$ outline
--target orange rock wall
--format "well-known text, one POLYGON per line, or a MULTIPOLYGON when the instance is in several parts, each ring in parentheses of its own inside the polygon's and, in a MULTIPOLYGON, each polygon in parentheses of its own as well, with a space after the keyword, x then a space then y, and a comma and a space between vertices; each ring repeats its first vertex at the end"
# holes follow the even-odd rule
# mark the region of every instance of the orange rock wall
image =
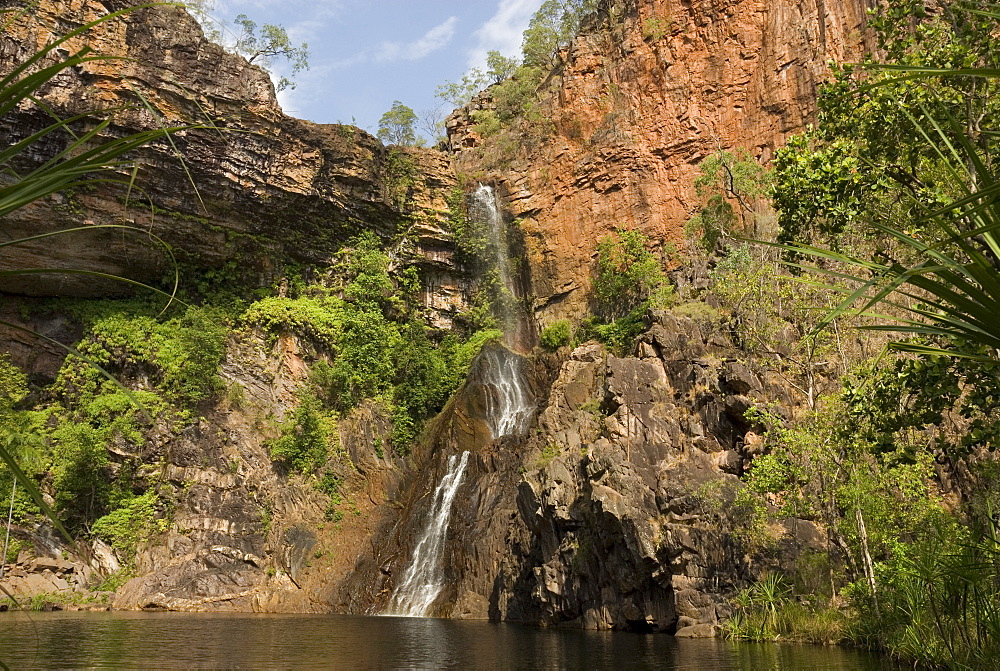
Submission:
POLYGON ((492 140, 480 141, 467 118, 453 117, 450 130, 460 172, 495 181, 506 196, 511 214, 520 219, 528 253, 535 314, 542 326, 560 317, 578 317, 586 310, 595 246, 599 238, 617 226, 641 229, 654 240, 683 248, 683 226, 698 207, 693 184, 703 158, 722 148, 744 147, 765 163, 789 135, 802 130, 814 116, 818 86, 826 76, 828 60, 854 61, 864 53, 862 32, 869 0, 621 0, 602 4, 601 13, 563 54, 565 66, 554 78, 548 109, 556 130, 542 145, 530 147, 502 169, 484 169, 483 155, 492 140))

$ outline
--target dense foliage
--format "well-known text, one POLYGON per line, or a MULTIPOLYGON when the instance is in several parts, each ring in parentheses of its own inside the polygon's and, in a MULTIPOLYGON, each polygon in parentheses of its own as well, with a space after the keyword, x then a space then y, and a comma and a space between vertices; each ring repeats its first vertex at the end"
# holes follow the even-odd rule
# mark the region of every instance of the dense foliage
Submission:
MULTIPOLYGON (((814 338, 840 321, 899 336, 881 356, 870 360, 859 351, 841 347, 840 331, 836 331, 837 359, 854 373, 843 378, 842 389, 818 400, 809 416, 794 422, 758 409, 751 419, 768 429, 765 455, 755 458, 746 479, 751 490, 786 513, 821 522, 830 540, 830 575, 835 591, 811 612, 847 601, 839 635, 929 666, 980 669, 995 659, 1000 645, 1000 584, 997 580, 997 464, 1000 328, 995 309, 999 297, 996 186, 993 174, 996 120, 995 79, 975 75, 995 74, 997 16, 964 3, 934 4, 894 0, 874 11, 871 24, 893 66, 842 67, 823 94, 818 125, 780 151, 774 163, 772 195, 785 252, 798 269, 826 279, 818 289, 838 298, 807 335, 814 338)), ((758 637, 764 610, 751 602, 730 629, 733 636, 758 637)), ((769 602, 776 613, 796 600, 775 598, 769 602)))
MULTIPOLYGON (((325 356, 314 365, 315 394, 325 407, 343 415, 366 399, 377 399, 390 407, 395 427, 393 443, 398 453, 406 453, 424 421, 436 413, 463 378, 476 351, 486 340, 497 336, 496 332, 484 332, 461 343, 452 335, 438 335, 439 341, 434 343, 420 315, 416 299, 419 282, 412 268, 391 274, 390 260, 377 237, 366 233, 344 250, 327 283, 306 286, 299 296, 268 297, 248 306, 241 319, 244 323, 265 328, 273 333, 292 332, 321 346, 325 356)), ((290 452, 316 454, 314 448, 296 447, 290 452)), ((300 468, 313 460, 293 458, 293 463, 300 468)))
POLYGON ((594 315, 583 322, 577 332, 579 339, 596 338, 620 355, 628 353, 635 338, 645 329, 644 318, 650 308, 661 309, 673 304, 673 291, 663 271, 663 261, 649 249, 650 241, 643 233, 634 230, 619 229, 598 241, 593 293, 595 301, 594 315))
POLYGON ((377 135, 379 139, 388 144, 411 146, 417 144, 417 136, 416 131, 417 115, 411 108, 397 100, 392 103, 391 108, 380 117, 377 135))

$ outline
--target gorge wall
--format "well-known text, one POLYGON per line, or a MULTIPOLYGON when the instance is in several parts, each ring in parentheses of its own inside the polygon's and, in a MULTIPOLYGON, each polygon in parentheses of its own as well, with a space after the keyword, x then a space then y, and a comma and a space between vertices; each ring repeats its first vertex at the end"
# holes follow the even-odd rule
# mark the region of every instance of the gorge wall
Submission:
MULTIPOLYGON (((127 185, 97 184, 38 202, 6 218, 3 227, 11 238, 80 226, 122 224, 141 228, 139 235, 103 230, 60 236, 58 246, 46 240, 12 246, 2 260, 3 268, 68 267, 116 274, 144 282, 159 282, 170 269, 169 258, 142 233, 161 236, 182 262, 197 269, 235 267, 234 278, 267 285, 290 263, 326 264, 347 239, 361 231, 374 231, 386 239, 409 233, 409 247, 398 252, 418 259, 435 291, 430 299, 446 311, 461 309, 461 293, 443 225, 448 207, 444 197, 455 183, 448 156, 433 151, 400 148, 395 151, 411 156, 415 174, 399 174, 390 153, 376 138, 353 126, 311 123, 282 115, 268 73, 206 39, 199 25, 182 8, 162 6, 135 11, 102 23, 64 46, 72 52, 87 44, 112 60, 91 61, 66 71, 43 90, 42 100, 63 118, 106 109, 114 111, 108 134, 113 136, 160 127, 182 127, 172 137, 142 148, 134 158, 140 167, 129 201, 127 185)), ((0 62, 6 72, 44 43, 99 16, 139 3, 122 0, 75 2, 44 0, 18 13, 0 39, 0 62)), ((29 278, 5 277, 2 288, 5 292, 38 296, 66 295, 95 296, 123 293, 125 285, 92 277, 48 275, 29 278)), ((52 122, 35 106, 5 119, 4 130, 14 138, 24 137, 52 122)), ((23 10, 22 3, 6 0, 0 7, 23 10)))
POLYGON ((848 62, 859 60, 866 50, 863 27, 871 0, 836 2, 789 0, 630 0, 600 3, 600 11, 560 55, 560 64, 546 82, 553 90, 541 108, 554 124, 548 138, 523 140, 500 158, 496 140, 477 136, 469 112, 489 105, 490 89, 448 119, 449 138, 459 172, 496 182, 504 193, 512 216, 518 219, 526 242, 535 315, 543 325, 561 317, 579 317, 587 310, 594 242, 618 226, 641 230, 652 239, 681 250, 685 245, 683 226, 697 208, 694 182, 702 159, 720 150, 740 148, 765 163, 786 137, 803 129, 815 115, 818 87, 827 75, 829 61, 848 62))
MULTIPOLYGON (((483 359, 405 459, 382 451, 392 421, 376 402, 363 404, 338 423, 339 450, 329 466, 341 476, 349 502, 340 520, 325 519, 324 500, 307 478, 283 473, 270 462, 264 417, 286 417, 319 354, 314 343, 289 333, 273 341, 254 331, 230 335, 221 376, 246 391, 244 400, 216 399, 199 410, 203 417, 179 434, 156 435, 146 459, 178 494, 171 527, 139 549, 135 576, 117 592, 117 607, 375 613, 384 607, 408 560, 432 492, 453 454, 471 452, 443 558, 448 585, 434 605, 436 615, 706 635, 728 614, 727 593, 765 569, 822 547, 822 531, 799 519, 768 531, 779 539, 777 555, 757 557, 741 534, 737 478, 761 441, 743 414, 752 403, 770 400, 794 412, 796 393, 762 366, 748 364, 720 324, 657 313, 631 356, 617 357, 593 342, 551 353, 527 352, 525 365, 538 412, 524 432, 492 440, 482 394, 483 359)), ((505 156, 472 129, 469 110, 488 103, 489 92, 448 120, 452 153, 386 148, 364 131, 347 126, 314 124, 282 116, 265 73, 206 41, 196 23, 177 7, 145 9, 97 29, 98 47, 107 54, 137 56, 121 64, 91 64, 63 76, 44 97, 62 115, 133 101, 139 90, 160 117, 143 106, 115 114, 114 133, 210 118, 222 129, 192 128, 175 134, 183 165, 167 143, 139 152, 144 205, 124 204, 121 188, 105 185, 41 201, 2 222, 11 237, 93 223, 128 223, 160 235, 195 269, 223 268, 231 261, 262 286, 280 277, 286 263, 327 265, 346 239, 362 229, 378 232, 399 264, 419 267, 428 324, 445 329, 468 304, 469 276, 456 260, 446 196, 462 180, 494 183, 524 240, 533 316, 538 325, 586 313, 596 240, 618 226, 640 229, 663 247, 683 244, 683 227, 695 204, 693 183, 700 160, 721 148, 743 148, 762 161, 811 118, 828 59, 849 60, 861 54, 866 1, 628 0, 607 2, 562 55, 543 106, 555 130, 541 141, 505 156), (417 171, 404 179, 393 173, 392 151, 405 152, 417 171)), ((2 260, 4 269, 65 264, 155 282, 167 268, 156 248, 119 233, 86 233, 59 245, 20 245, 2 260)), ((8 65, 61 29, 123 5, 119 1, 41 2, 0 39, 0 62, 8 65)), ((54 276, 0 285, 8 296, 102 296, 122 291, 116 284, 54 276)), ((37 364, 34 345, 9 331, 2 334, 19 364, 52 370, 57 354, 37 364)), ((7 132, 23 135, 45 121, 29 108, 4 121, 7 132)), ((29 322, 71 342, 80 332, 67 317, 29 322)))

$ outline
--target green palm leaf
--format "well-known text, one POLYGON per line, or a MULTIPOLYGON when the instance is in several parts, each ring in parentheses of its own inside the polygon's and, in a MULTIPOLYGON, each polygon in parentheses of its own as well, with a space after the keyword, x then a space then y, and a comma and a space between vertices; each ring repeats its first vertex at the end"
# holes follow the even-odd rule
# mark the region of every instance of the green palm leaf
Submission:
MULTIPOLYGON (((125 158, 129 153, 152 142, 166 138, 177 153, 171 138, 172 132, 201 126, 163 127, 109 139, 104 137, 110 129, 110 122, 105 116, 125 108, 115 108, 61 118, 35 97, 41 88, 64 70, 95 61, 122 60, 117 57, 101 55, 86 46, 48 66, 43 63, 69 40, 81 36, 100 24, 161 3, 152 3, 130 7, 110 13, 66 33, 38 50, 0 79, 0 116, 6 116, 27 104, 40 109, 50 117, 51 123, 37 132, 0 149, 0 170, 6 177, 0 189, 0 219, 38 199, 76 185, 113 182, 125 184, 131 191, 133 178, 128 180, 115 175, 132 170, 133 162, 125 158), (62 150, 22 174, 18 170, 19 158, 52 136, 65 136, 66 140, 62 150)), ((54 273, 100 277, 120 281, 153 291, 167 299, 165 309, 174 301, 179 279, 178 266, 168 245, 155 235, 135 227, 120 225, 103 225, 72 228, 0 242, 0 248, 83 231, 112 228, 140 233, 161 246, 174 269, 173 289, 169 293, 129 279, 102 272, 68 268, 29 268, 0 271, 0 277, 54 273)), ((72 543, 72 538, 46 503, 37 485, 19 466, 12 451, 0 435, 0 459, 60 532, 72 543)), ((141 408, 137 398, 111 374, 73 348, 13 323, 1 322, 5 327, 28 332, 88 361, 141 408)), ((140 94, 143 105, 150 106, 140 94)))

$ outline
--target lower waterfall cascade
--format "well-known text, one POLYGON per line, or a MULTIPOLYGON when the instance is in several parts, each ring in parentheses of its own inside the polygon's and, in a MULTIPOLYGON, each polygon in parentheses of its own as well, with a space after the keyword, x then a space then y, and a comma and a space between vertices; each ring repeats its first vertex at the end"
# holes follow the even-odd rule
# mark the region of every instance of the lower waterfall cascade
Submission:
POLYGON ((397 586, 386 610, 383 614, 416 617, 426 617, 444 585, 442 558, 448 527, 455 495, 463 477, 470 453, 466 451, 459 456, 454 454, 448 458, 448 468, 434 492, 426 526, 400 582, 397 586))

